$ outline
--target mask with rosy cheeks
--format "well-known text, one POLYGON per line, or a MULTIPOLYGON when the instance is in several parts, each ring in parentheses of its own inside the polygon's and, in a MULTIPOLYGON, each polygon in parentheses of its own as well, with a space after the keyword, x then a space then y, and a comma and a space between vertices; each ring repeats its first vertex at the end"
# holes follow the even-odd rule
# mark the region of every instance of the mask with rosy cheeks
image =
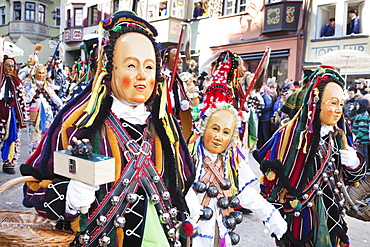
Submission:
POLYGON ((146 102, 152 94, 155 85, 156 65, 156 59, 154 47, 149 39, 145 35, 138 33, 131 32, 123 35, 118 38, 115 45, 114 50, 113 64, 112 81, 111 85, 113 93, 117 99, 126 101, 130 104, 135 105, 146 102))
POLYGON ((214 112, 210 117, 207 124, 206 129, 203 135, 203 145, 206 149, 212 153, 216 154, 224 152, 228 146, 233 136, 236 123, 236 120, 232 113, 227 110, 222 109, 214 112))
POLYGON ((342 117, 345 98, 343 90, 337 83, 333 82, 329 82, 325 87, 323 92, 321 106, 320 119, 322 123, 322 124, 329 125, 335 125, 340 119, 342 117))
MULTIPOLYGON (((167 65, 168 69, 172 71, 173 69, 174 64, 176 55, 177 49, 171 49, 170 51, 168 60, 167 65)), ((177 64, 177 69, 175 70, 180 71, 182 70, 182 62, 183 62, 181 58, 179 56, 177 64)))
POLYGON ((2 72, 6 75, 13 75, 14 71, 14 61, 11 59, 6 59, 4 63, 3 71, 5 72, 2 72))
POLYGON ((38 66, 40 67, 37 67, 35 75, 36 80, 43 81, 45 79, 46 75, 46 68, 42 66, 38 66))

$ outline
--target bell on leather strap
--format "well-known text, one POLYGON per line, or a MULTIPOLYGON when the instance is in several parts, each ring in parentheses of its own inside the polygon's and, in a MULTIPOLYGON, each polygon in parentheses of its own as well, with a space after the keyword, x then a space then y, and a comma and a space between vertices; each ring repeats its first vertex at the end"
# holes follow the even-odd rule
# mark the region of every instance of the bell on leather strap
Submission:
POLYGON ((110 243, 110 238, 104 233, 102 237, 99 238, 99 246, 108 246, 110 243))
POLYGON ((240 238, 239 234, 236 233, 232 231, 230 233, 229 231, 229 235, 231 240, 232 245, 235 245, 239 243, 240 239, 240 238))
POLYGON ((222 185, 220 182, 220 185, 221 189, 226 190, 230 189, 231 185, 231 181, 230 180, 225 178, 224 181, 225 181, 225 185, 222 185))
POLYGON ((235 208, 239 206, 240 202, 239 198, 235 196, 231 196, 230 198, 229 196, 229 205, 230 207, 235 208))
POLYGON ((160 222, 163 224, 168 223, 170 219, 170 214, 168 213, 164 213, 160 215, 160 222))
POLYGON ((193 187, 196 192, 201 193, 205 192, 207 189, 207 185, 202 181, 197 181, 194 185, 193 187))
POLYGON ((207 195, 212 198, 216 197, 218 194, 219 193, 216 187, 214 186, 210 186, 207 190, 207 195))
POLYGON ((160 199, 160 198, 158 194, 152 194, 150 197, 150 201, 154 204, 155 204, 159 203, 160 199))
POLYGON ((114 220, 114 226, 117 228, 123 228, 125 225, 126 221, 125 217, 119 215, 118 214, 114 220))
POLYGON ((107 220, 106 216, 100 215, 97 219, 97 224, 98 226, 102 226, 105 225, 105 224, 107 220))
POLYGON ((126 197, 126 200, 131 204, 135 203, 137 201, 138 197, 139 196, 135 193, 128 193, 126 197))
POLYGON ((243 220, 243 213, 239 211, 231 211, 230 214, 232 216, 236 219, 236 224, 240 224, 243 220))
POLYGON ((118 205, 119 201, 119 197, 117 196, 113 196, 111 200, 112 205, 115 205, 113 206, 118 205))
POLYGON ((227 198, 223 197, 219 199, 218 199, 217 203, 218 207, 223 208, 221 209, 225 209, 228 208, 229 204, 229 200, 227 198))
POLYGON ((201 208, 202 213, 200 217, 203 220, 209 220, 211 219, 213 215, 213 211, 210 207, 204 206, 202 210, 201 208))
POLYGON ((175 218, 177 216, 178 212, 177 208, 171 208, 169 211, 170 214, 172 218, 175 218))
POLYGON ((79 243, 82 245, 88 244, 90 240, 90 236, 88 235, 88 231, 85 232, 85 233, 79 236, 79 243))
POLYGON ((227 216, 223 218, 223 223, 227 229, 235 229, 236 225, 236 221, 235 217, 234 217, 230 215, 227 216))
POLYGON ((169 200, 170 198, 170 193, 168 191, 164 191, 162 194, 162 199, 165 200, 169 200))

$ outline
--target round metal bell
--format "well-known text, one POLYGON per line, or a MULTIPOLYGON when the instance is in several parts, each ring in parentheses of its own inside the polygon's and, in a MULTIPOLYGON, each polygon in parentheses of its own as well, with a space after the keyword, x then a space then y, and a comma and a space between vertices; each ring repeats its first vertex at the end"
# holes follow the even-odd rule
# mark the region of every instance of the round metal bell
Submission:
POLYGON ((199 232, 198 226, 197 228, 196 226, 193 230, 191 237, 192 237, 192 238, 197 236, 199 232))
POLYGON ((226 184, 227 185, 224 185, 220 184, 221 189, 226 190, 228 190, 231 186, 231 181, 230 180, 225 178, 224 180, 226 184))
POLYGON ((153 204, 157 204, 160 200, 160 198, 158 194, 153 194, 150 196, 150 200, 153 204))
POLYGON ((230 214, 232 216, 236 219, 236 224, 240 224, 243 220, 243 213, 239 211, 231 211, 230 214))
POLYGON ((169 200, 170 198, 170 193, 168 191, 164 191, 162 194, 163 201, 164 200, 169 200))
POLYGON ((152 179, 154 183, 158 183, 160 180, 160 176, 158 175, 154 176, 153 175, 152 179))
POLYGON ((125 225, 126 221, 125 217, 117 215, 115 219, 114 220, 114 226, 117 228, 123 228, 125 225))
POLYGON ((207 190, 207 195, 212 198, 216 197, 218 194, 219 193, 216 187, 214 186, 210 186, 207 190))
POLYGON ((299 211, 295 211, 294 214, 295 217, 299 217, 300 216, 300 212, 299 211))
POLYGON ((118 205, 119 201, 119 197, 117 196, 113 196, 111 199, 112 206, 113 205, 115 205, 113 206, 118 205))
POLYGON ((99 246, 108 246, 110 243, 110 238, 104 234, 103 236, 99 238, 99 246))
POLYGON ((137 200, 138 199, 138 195, 135 193, 131 193, 133 192, 129 193, 128 193, 126 197, 126 200, 131 204, 135 203, 137 200))
POLYGON ((106 223, 107 219, 106 216, 100 215, 97 219, 97 224, 98 226, 102 226, 106 223))
POLYGON ((231 241, 232 245, 235 245, 239 243, 240 241, 240 235, 232 231, 230 231, 229 234, 231 241))
POLYGON ((235 196, 231 196, 230 198, 229 196, 229 205, 230 207, 235 208, 239 206, 240 202, 239 198, 235 196))
POLYGON ((173 228, 172 228, 168 230, 167 233, 168 237, 171 238, 175 237, 176 233, 176 230, 173 228))
POLYGON ((168 223, 170 219, 170 214, 168 213, 164 213, 160 215, 160 222, 164 224, 164 223, 168 223))
POLYGON ((227 216, 223 218, 223 223, 226 227, 228 229, 235 229, 237 222, 236 224, 236 220, 235 217, 234 217, 230 215, 227 216))
POLYGON ((201 208, 202 214, 200 217, 202 220, 209 220, 211 219, 213 215, 213 211, 210 207, 204 206, 202 210, 201 208))
POLYGON ((124 186, 127 186, 130 182, 130 180, 126 178, 125 180, 124 178, 122 182, 124 186))
POLYGON ((204 193, 207 189, 207 185, 202 181, 197 181, 194 185, 193 187, 196 192, 200 193, 204 193))
POLYGON ((173 245, 175 247, 181 247, 182 246, 180 241, 175 241, 173 245))
POLYGON ((219 199, 218 199, 217 203, 218 207, 223 208, 221 209, 225 209, 228 208, 229 204, 229 200, 227 198, 223 197, 219 199))
POLYGON ((79 243, 82 245, 88 244, 90 240, 90 236, 86 233, 85 233, 79 236, 79 243))
POLYGON ((177 208, 171 208, 169 211, 169 213, 173 219, 174 218, 177 217, 178 212, 177 208))

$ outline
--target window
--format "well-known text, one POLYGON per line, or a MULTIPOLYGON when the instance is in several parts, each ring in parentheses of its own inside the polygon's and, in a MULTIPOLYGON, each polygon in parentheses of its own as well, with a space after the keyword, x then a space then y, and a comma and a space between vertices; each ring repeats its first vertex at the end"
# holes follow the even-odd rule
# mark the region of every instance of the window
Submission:
POLYGON ((81 8, 78 8, 74 9, 74 26, 83 26, 83 9, 81 8))
POLYGON ((167 1, 159 0, 148 0, 148 18, 149 18, 168 17, 169 15, 168 3, 167 1))
POLYGON ((14 20, 21 20, 21 14, 22 6, 21 2, 14 2, 14 20))
POLYGON ((55 11, 56 11, 55 18, 56 26, 60 26, 60 8, 56 8, 55 11))
POLYGON ((112 8, 111 14, 112 12, 112 14, 118 11, 119 9, 119 0, 114 0, 110 3, 113 3, 111 4, 112 8))
POLYGON ((364 1, 358 2, 350 1, 352 2, 348 2, 347 11, 347 23, 343 23, 344 28, 346 29, 343 34, 346 35, 353 35, 362 33, 362 26, 361 17, 362 17, 364 13, 363 12, 364 1))
POLYGON ((0 8, 0 25, 5 25, 5 16, 6 18, 5 11, 5 6, 1 7, 0 8))
POLYGON ((335 29, 335 22, 331 24, 329 24, 331 18, 335 18, 336 10, 336 5, 325 5, 323 6, 319 6, 318 9, 318 13, 317 28, 316 26, 317 31, 315 37, 316 38, 327 38, 331 36, 336 36, 335 32, 335 30, 333 34, 333 29, 329 26, 328 25, 334 26, 334 31, 335 29))
POLYGON ((254 8, 255 6, 255 4, 254 3, 250 3, 250 1, 244 0, 223 0, 223 15, 229 15, 241 13, 246 12, 250 7, 254 8))
POLYGON ((98 6, 96 5, 89 7, 89 13, 88 11, 89 16, 88 23, 90 25, 98 24, 99 20, 98 19, 98 6))
POLYGON ((25 16, 25 20, 28 21, 35 21, 35 3, 27 2, 26 1, 26 5, 25 12, 26 10, 25 16))
POLYGON ((43 23, 45 23, 45 6, 40 4, 38 10, 38 22, 43 23))
POLYGON ((71 11, 69 8, 67 11, 67 27, 71 27, 71 11))
POLYGON ((185 18, 185 0, 180 0, 176 1, 172 1, 171 16, 174 17, 181 18, 181 19, 185 18))

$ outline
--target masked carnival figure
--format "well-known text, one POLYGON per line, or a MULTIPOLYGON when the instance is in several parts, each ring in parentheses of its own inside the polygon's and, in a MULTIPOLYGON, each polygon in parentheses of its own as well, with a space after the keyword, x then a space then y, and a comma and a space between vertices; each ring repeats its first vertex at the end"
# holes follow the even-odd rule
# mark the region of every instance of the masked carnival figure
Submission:
POLYGON ((19 70, 18 75, 19 79, 20 78, 24 85, 30 83, 27 81, 31 79, 31 78, 35 73, 36 66, 40 63, 39 62, 38 54, 41 50, 43 46, 41 45, 36 44, 34 48, 34 50, 33 54, 29 55, 26 66, 19 70))
MULTIPOLYGON (((40 182, 26 184, 24 206, 34 207, 39 214, 51 219, 58 220, 57 225, 61 228, 71 228, 79 234, 73 244, 87 246, 147 246, 151 244, 157 246, 181 246, 180 230, 192 233, 191 224, 184 223, 186 207, 184 194, 190 186, 191 181, 190 176, 195 172, 191 158, 177 122, 167 111, 165 97, 163 103, 161 95, 164 86, 160 71, 160 54, 154 38, 157 34, 156 29, 147 22, 128 11, 120 11, 100 23, 109 34, 109 42, 100 54, 96 75, 82 92, 61 109, 50 128, 47 136, 39 146, 35 154, 21 168, 23 175, 31 175, 37 178, 40 182), (77 138, 77 142, 87 138, 91 144, 93 153, 114 158, 114 182, 100 185, 92 185, 73 179, 58 176, 52 172, 59 162, 53 158, 53 151, 67 149, 69 144, 73 146, 77 138)), ((81 174, 85 177, 94 174, 81 174)))
POLYGON ((262 193, 265 198, 276 206, 285 216, 288 223, 288 231, 283 237, 280 244, 287 247, 292 246, 350 246, 350 240, 347 234, 347 226, 344 220, 345 200, 342 190, 348 185, 354 185, 365 176, 365 167, 362 156, 353 148, 353 136, 350 130, 346 125, 343 117, 344 93, 345 81, 334 68, 327 66, 320 66, 309 78, 309 82, 303 102, 302 107, 290 122, 280 128, 264 146, 255 154, 255 158, 261 162, 261 170, 265 176, 262 181, 262 193))
POLYGON ((26 127, 27 112, 26 111, 24 97, 24 91, 22 83, 16 74, 15 69, 15 59, 5 55, 2 63, 0 63, 2 67, 2 71, 0 95, 0 140, 2 144, 2 148, 1 148, 3 164, 2 169, 6 173, 11 174, 15 174, 15 170, 14 168, 16 160, 19 155, 19 130, 26 127))
POLYGON ((212 83, 205 93, 202 105, 201 119, 199 130, 189 140, 188 146, 196 166, 196 176, 192 187, 186 195, 186 199, 190 213, 189 220, 195 228, 192 238, 192 246, 227 246, 236 245, 241 238, 234 230, 237 224, 242 222, 243 216, 241 212, 233 210, 239 206, 250 209, 260 219, 265 222, 266 229, 270 234, 274 233, 278 239, 287 231, 287 225, 280 213, 255 190, 253 186, 258 184, 258 179, 249 166, 248 162, 239 147, 240 141, 239 132, 242 122, 241 118, 242 112, 235 109, 233 105, 235 100, 232 96, 232 84, 228 83, 226 70, 230 67, 225 63, 221 63, 214 74, 212 83))
POLYGON ((36 149, 41 139, 45 132, 50 126, 53 120, 55 115, 58 111, 62 104, 61 99, 57 95, 54 90, 54 85, 52 85, 50 80, 47 76, 47 72, 45 67, 42 65, 38 65, 35 71, 35 74, 29 84, 25 85, 26 97, 26 102, 29 107, 29 112, 30 118, 27 125, 28 126, 29 144, 29 153, 32 154, 36 149))

